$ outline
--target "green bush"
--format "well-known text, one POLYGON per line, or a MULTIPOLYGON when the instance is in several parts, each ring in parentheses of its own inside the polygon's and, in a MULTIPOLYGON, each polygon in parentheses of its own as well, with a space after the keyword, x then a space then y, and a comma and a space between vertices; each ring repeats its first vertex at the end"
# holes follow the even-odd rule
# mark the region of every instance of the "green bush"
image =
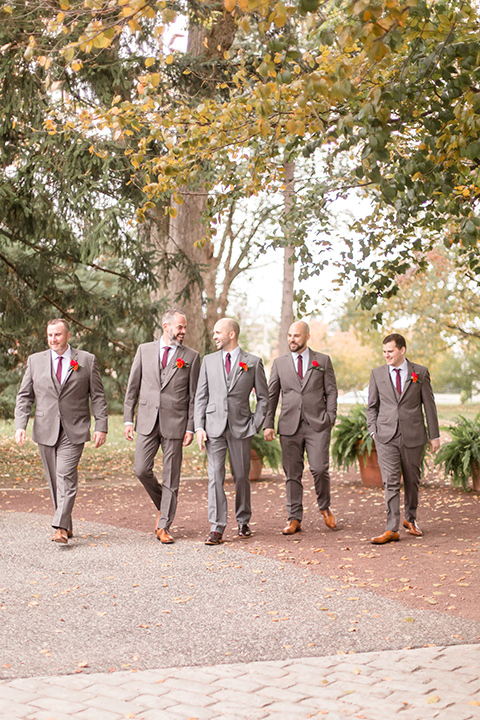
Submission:
POLYGON ((340 470, 341 468, 348 469, 356 460, 359 454, 363 454, 365 461, 368 454, 369 456, 374 448, 374 441, 367 429, 366 412, 364 405, 356 404, 350 410, 348 415, 338 417, 337 422, 333 431, 333 442, 331 448, 331 452, 334 463, 340 470))
POLYGON ((474 464, 480 466, 480 413, 478 413, 473 420, 469 420, 463 416, 458 417, 455 425, 445 428, 451 435, 452 439, 441 447, 436 455, 435 464, 444 466, 445 477, 450 476, 455 487, 462 487, 466 492, 469 478, 473 475, 474 464))

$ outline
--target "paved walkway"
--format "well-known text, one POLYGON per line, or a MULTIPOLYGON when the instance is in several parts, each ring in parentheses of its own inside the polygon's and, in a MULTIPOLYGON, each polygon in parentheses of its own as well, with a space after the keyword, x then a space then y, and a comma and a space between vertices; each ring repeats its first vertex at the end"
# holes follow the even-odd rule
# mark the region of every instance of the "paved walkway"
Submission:
POLYGON ((385 720, 397 716, 405 720, 426 720, 437 718, 448 720, 468 720, 480 717, 480 645, 366 653, 350 655, 197 667, 171 668, 135 672, 95 673, 90 675, 19 679, 0 683, 0 716, 12 720, 122 720, 129 717, 138 720, 302 720, 313 718, 359 718, 369 720, 385 720))
POLYGON ((0 720, 69 720, 117 720, 124 717, 139 720, 229 720, 328 718, 388 719, 396 714, 408 720, 461 720, 480 717, 480 622, 433 611, 415 610, 398 601, 387 599, 308 569, 257 555, 247 541, 209 548, 200 542, 182 541, 163 547, 152 535, 89 522, 77 523, 74 540, 65 548, 50 544, 48 518, 30 513, 6 513, 0 516, 0 619, 0 720))

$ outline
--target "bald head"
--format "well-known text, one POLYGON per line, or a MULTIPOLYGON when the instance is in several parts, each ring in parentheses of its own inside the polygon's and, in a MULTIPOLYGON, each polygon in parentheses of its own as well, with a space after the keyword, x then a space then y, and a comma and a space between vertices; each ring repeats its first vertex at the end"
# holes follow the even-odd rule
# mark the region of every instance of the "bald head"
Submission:
POLYGON ((223 350, 230 351, 238 346, 238 338, 240 330, 239 324, 234 320, 230 318, 222 318, 215 323, 213 334, 213 340, 218 350, 223 350))
POLYGON ((293 323, 288 330, 287 339, 291 351, 300 353, 303 352, 307 345, 307 343, 310 337, 309 326, 305 321, 298 321, 293 323))

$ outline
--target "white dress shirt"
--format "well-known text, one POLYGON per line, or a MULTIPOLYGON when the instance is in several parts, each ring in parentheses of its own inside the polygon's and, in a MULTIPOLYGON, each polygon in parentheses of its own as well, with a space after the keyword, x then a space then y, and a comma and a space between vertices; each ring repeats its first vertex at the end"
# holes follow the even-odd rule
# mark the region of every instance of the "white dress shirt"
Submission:
POLYGON ((407 362, 405 359, 402 364, 398 367, 389 366, 390 377, 393 385, 396 390, 396 381, 397 375, 396 370, 400 370, 401 387, 402 393, 404 389, 406 382, 408 378, 408 367, 407 362))
POLYGON ((303 376, 304 378, 307 371, 309 364, 309 348, 307 347, 302 353, 294 352, 291 353, 294 364, 295 369, 298 375, 298 359, 300 355, 302 356, 303 376))
POLYGON ((238 346, 231 351, 227 351, 223 350, 223 363, 225 368, 226 357, 229 352, 230 355, 231 368, 230 372, 232 372, 238 359, 240 351, 240 347, 238 346))
POLYGON ((63 384, 69 371, 70 367, 70 363, 72 358, 72 354, 70 345, 67 345, 67 348, 61 356, 52 349, 51 350, 51 354, 54 373, 56 376, 58 364, 58 358, 62 357, 63 360, 62 365, 62 371, 60 384, 63 384))

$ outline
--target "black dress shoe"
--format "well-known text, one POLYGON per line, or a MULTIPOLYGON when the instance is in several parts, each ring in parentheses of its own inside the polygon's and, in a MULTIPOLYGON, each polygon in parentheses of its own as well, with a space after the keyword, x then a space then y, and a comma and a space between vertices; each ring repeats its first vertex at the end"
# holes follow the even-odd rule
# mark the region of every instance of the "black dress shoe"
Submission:
POLYGON ((249 524, 238 525, 238 536, 241 537, 251 537, 252 533, 248 525, 249 524))
POLYGON ((223 539, 222 534, 218 532, 212 531, 209 535, 205 541, 206 546, 207 545, 218 545, 223 543, 223 539))

